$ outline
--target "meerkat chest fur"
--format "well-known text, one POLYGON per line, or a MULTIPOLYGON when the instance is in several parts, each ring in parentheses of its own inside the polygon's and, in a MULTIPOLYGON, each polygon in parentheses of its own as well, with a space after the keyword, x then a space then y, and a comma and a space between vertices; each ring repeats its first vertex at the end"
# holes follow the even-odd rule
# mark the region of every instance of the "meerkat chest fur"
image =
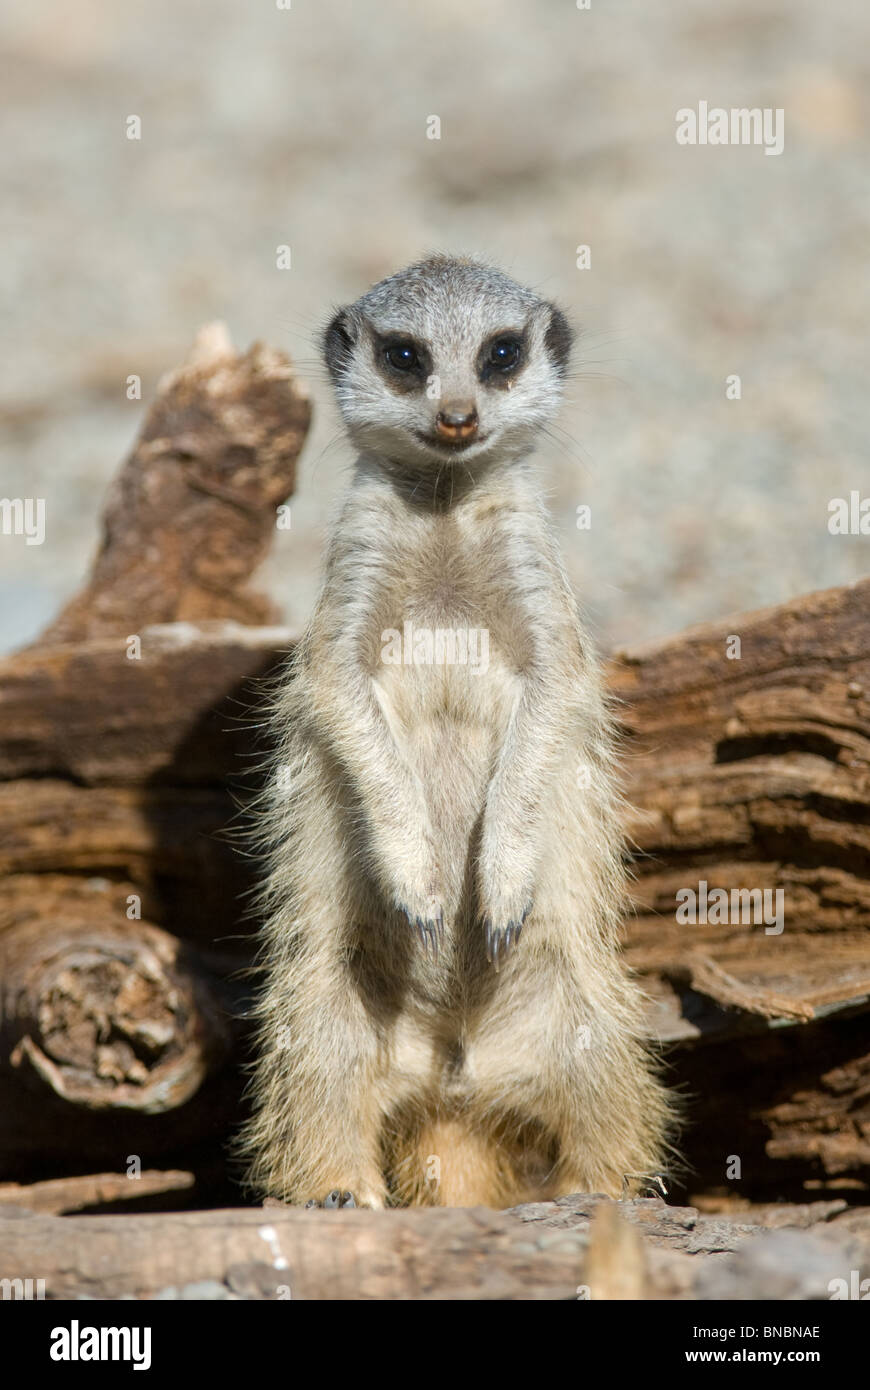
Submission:
MULTIPOLYGON (((469 861, 489 787, 510 732, 529 672, 545 668, 552 677, 573 664, 576 681, 559 692, 566 708, 577 704, 581 694, 582 664, 576 628, 561 585, 533 477, 515 462, 509 472, 496 471, 447 508, 421 507, 376 473, 360 480, 357 496, 349 503, 335 536, 334 603, 358 635, 351 661, 362 660, 397 753, 420 785, 429 816, 443 895, 442 964, 448 964, 458 948, 457 930, 473 927, 474 899, 466 892, 469 861)), ((417 961, 417 975, 443 985, 445 977, 429 955, 417 961)))

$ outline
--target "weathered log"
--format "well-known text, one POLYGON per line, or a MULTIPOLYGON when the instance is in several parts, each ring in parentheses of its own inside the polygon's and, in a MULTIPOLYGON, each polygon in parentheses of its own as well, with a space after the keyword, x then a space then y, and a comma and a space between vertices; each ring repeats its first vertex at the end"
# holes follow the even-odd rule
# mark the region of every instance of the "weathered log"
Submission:
POLYGON ((88 582, 41 637, 40 642, 70 642, 97 636, 135 637, 150 623, 230 617, 244 623, 263 623, 273 615, 272 603, 245 590, 246 582, 269 548, 276 524, 276 508, 293 491, 296 461, 310 424, 310 404, 286 357, 275 349, 256 344, 244 355, 236 354, 222 324, 203 329, 187 362, 163 379, 132 452, 112 486, 103 520, 103 539, 88 582))
POLYGON ((76 1153, 89 1150, 86 1135, 102 1134, 119 1162, 127 1158, 117 1150, 135 1132, 125 1124, 123 1136, 117 1130, 117 1115, 157 1116, 186 1106, 208 1077, 220 1072, 232 1047, 225 1000, 192 948, 145 920, 128 920, 95 892, 88 904, 82 894, 65 904, 62 917, 44 914, 52 899, 35 903, 0 935, 0 1109, 3 1113, 2 1152, 76 1153), (97 1121, 88 1129, 68 1121, 84 1111, 97 1121))
POLYGON ((99 1209, 119 1203, 136 1202, 157 1196, 187 1191, 194 1186, 194 1176, 191 1172, 147 1170, 134 1173, 103 1173, 69 1177, 28 1184, 0 1183, 0 1207, 13 1206, 34 1212, 56 1215, 88 1209, 99 1209))
MULTIPOLYGON (((870 1254, 868 1235, 832 1225, 765 1233, 761 1227, 708 1217, 652 1199, 614 1204, 601 1197, 576 1196, 497 1213, 481 1209, 327 1212, 271 1207, 160 1215, 53 1217, 0 1206, 0 1279, 43 1278, 45 1298, 224 1298, 317 1300, 566 1300, 624 1297, 659 1298, 828 1298, 830 1280, 845 1276, 870 1254)), ((805 1227, 804 1208, 794 1224, 805 1227)))
POLYGON ((74 784, 140 786, 153 783, 196 788, 225 787, 229 779, 243 776, 251 756, 252 727, 260 717, 261 681, 293 646, 294 636, 288 629, 251 627, 230 622, 180 623, 140 627, 141 655, 129 660, 125 643, 117 637, 96 638, 80 643, 34 647, 0 661, 0 782, 32 778, 63 778, 74 784))
POLYGON ((704 625, 663 643, 617 656, 610 666, 610 688, 622 702, 630 799, 637 809, 628 826, 638 849, 635 917, 629 933, 629 958, 640 968, 664 970, 689 982, 707 956, 749 992, 732 1000, 733 985, 705 974, 706 992, 762 1014, 805 1016, 805 1009, 870 992, 870 953, 866 934, 870 921, 870 579, 848 587, 807 595, 778 607, 704 625), (713 888, 783 891, 784 929, 780 936, 740 921, 687 925, 675 920, 675 893, 704 881, 713 888), (740 639, 740 658, 729 660, 729 638, 740 639))
POLYGON ((870 1181, 870 1029, 866 1012, 829 1019, 798 1027, 772 1028, 764 1036, 731 1037, 728 1047, 688 1049, 680 1058, 680 1076, 693 1098, 693 1159, 710 1184, 720 1189, 750 1190, 756 1198, 779 1196, 783 1188, 799 1184, 809 1191, 813 1182, 825 1186, 847 1178, 852 1186, 870 1181), (732 1155, 740 1159, 739 1182, 727 1181, 732 1155))
POLYGON ((32 888, 34 876, 48 873, 128 880, 149 904, 149 919, 168 922, 186 938, 208 945, 239 932, 243 894, 249 885, 250 868, 234 849, 226 832, 237 811, 228 790, 213 787, 179 788, 160 786, 83 788, 59 779, 0 783, 0 873, 10 876, 0 883, 0 928, 32 888))

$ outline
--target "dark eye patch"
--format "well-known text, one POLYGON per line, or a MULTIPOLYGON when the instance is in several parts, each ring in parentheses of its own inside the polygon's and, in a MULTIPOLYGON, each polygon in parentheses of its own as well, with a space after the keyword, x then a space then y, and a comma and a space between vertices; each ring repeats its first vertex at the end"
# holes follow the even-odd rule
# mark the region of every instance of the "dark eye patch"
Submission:
POLYGON ((431 355, 424 344, 405 334, 380 334, 373 331, 373 343, 375 362, 379 370, 395 390, 417 390, 425 384, 432 371, 431 355))
POLYGON ((527 330, 503 330, 486 340, 479 351, 477 361, 477 373, 480 381, 493 386, 506 385, 508 381, 512 381, 525 364, 527 356, 527 330))

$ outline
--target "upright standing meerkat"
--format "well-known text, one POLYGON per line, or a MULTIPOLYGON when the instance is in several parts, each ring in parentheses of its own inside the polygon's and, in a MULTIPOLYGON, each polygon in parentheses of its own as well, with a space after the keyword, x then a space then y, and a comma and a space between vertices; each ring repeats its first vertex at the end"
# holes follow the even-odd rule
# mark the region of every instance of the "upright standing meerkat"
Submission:
POLYGON ((578 1191, 621 1194, 624 1175, 661 1170, 671 1109, 643 1042, 642 1001, 617 954, 625 886, 610 724, 597 667, 549 523, 529 454, 559 407, 572 339, 562 312, 489 266, 439 255, 396 273, 334 316, 323 337, 325 358, 358 460, 329 542, 320 599, 275 701, 276 763, 259 815, 269 853, 258 1061, 252 1082, 255 1112, 241 1140, 253 1187, 289 1202, 331 1206, 403 1204, 503 1206, 578 1191))

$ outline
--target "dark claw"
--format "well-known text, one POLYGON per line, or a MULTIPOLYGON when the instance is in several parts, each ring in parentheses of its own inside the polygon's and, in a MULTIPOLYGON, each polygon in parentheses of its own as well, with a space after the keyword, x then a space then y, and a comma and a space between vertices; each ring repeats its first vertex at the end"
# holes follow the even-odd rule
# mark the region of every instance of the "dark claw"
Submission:
POLYGON ((310 1199, 304 1206, 305 1210, 320 1208, 331 1210, 350 1208, 356 1208, 357 1204, 351 1191, 342 1191, 334 1189, 322 1203, 314 1199, 310 1199))
POLYGON ((491 919, 487 914, 483 920, 487 958, 492 964, 493 958, 494 930, 491 919))
POLYGON ((487 915, 483 920, 485 935, 487 958, 498 974, 502 962, 518 944, 524 923, 531 910, 531 903, 524 909, 519 921, 511 919, 504 929, 494 927, 491 918, 487 915))
POLYGON ((428 956, 431 948, 433 958, 437 963, 440 947, 443 942, 443 911, 439 911, 438 917, 434 919, 423 919, 418 917, 413 920, 412 925, 416 931, 422 946, 428 956))

